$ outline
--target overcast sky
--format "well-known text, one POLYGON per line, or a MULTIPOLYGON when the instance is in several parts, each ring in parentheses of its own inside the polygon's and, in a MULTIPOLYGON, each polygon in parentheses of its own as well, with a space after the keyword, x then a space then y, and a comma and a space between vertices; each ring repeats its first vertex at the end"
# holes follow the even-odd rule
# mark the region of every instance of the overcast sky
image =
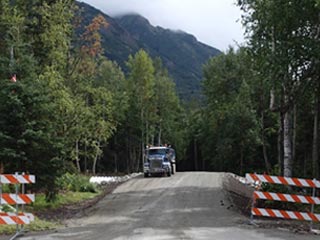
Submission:
POLYGON ((224 51, 230 46, 235 46, 244 42, 243 33, 243 29, 240 22, 240 18, 241 14, 239 8, 235 4, 235 0, 81 0, 101 10, 111 16, 122 15, 126 13, 138 13, 148 19, 152 25, 175 30, 181 30, 189 33, 193 35, 200 41, 224 51))

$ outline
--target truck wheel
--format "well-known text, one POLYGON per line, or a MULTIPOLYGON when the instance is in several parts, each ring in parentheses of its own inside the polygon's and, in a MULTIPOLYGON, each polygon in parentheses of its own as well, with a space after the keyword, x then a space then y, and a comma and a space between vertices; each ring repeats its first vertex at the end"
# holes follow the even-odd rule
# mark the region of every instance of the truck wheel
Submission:
POLYGON ((148 173, 144 173, 144 178, 150 177, 149 176, 149 174, 148 173))

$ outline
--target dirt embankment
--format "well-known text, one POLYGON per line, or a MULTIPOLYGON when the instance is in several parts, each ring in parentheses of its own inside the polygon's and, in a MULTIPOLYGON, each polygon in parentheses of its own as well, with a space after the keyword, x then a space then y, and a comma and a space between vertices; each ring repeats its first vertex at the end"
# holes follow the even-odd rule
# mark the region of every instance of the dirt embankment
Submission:
POLYGON ((250 215, 252 203, 252 198, 254 189, 239 181, 240 177, 234 174, 230 173, 225 173, 222 182, 223 189, 227 192, 230 199, 242 213, 248 216, 250 215))

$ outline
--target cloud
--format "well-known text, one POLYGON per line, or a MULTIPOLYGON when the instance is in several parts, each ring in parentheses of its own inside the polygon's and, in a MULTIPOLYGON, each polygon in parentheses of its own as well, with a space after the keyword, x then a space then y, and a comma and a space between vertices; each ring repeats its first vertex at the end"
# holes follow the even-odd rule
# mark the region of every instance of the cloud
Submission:
POLYGON ((240 21, 240 9, 234 5, 234 0, 110 0, 106 1, 98 0, 83 0, 93 6, 112 16, 122 15, 128 13, 138 13, 145 17, 150 21, 152 25, 159 26, 176 30, 182 30, 196 36, 198 40, 222 50, 226 50, 229 45, 235 45, 235 41, 241 43, 243 42, 243 30, 240 21))

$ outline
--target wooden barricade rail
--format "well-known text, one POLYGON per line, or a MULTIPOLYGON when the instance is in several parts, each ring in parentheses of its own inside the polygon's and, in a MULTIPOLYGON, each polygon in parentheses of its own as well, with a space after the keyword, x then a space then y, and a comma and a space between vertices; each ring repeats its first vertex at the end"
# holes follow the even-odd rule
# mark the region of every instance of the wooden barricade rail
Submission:
POLYGON ((23 230, 23 226, 26 224, 30 224, 30 222, 34 221, 34 215, 30 213, 24 213, 24 205, 29 204, 35 201, 35 197, 34 194, 25 194, 25 184, 35 183, 35 175, 20 174, 16 173, 17 174, 0 174, 0 205, 6 204, 11 205, 15 205, 15 212, 0 212, 0 224, 7 224, 11 225, 15 224, 17 227, 16 233, 11 239, 16 238, 23 230), (2 184, 14 184, 16 189, 15 193, 3 193, 2 184), (19 211, 19 205, 21 205, 21 211, 19 211), (20 190, 21 188, 21 194, 20 190))
POLYGON ((320 181, 313 179, 292 178, 277 176, 264 175, 259 174, 247 173, 246 176, 247 183, 251 183, 256 184, 264 183, 286 185, 300 187, 304 187, 313 188, 313 196, 298 195, 292 194, 288 194, 269 192, 263 192, 257 190, 253 192, 253 202, 251 210, 251 220, 255 216, 259 216, 277 218, 289 219, 310 221, 313 222, 320 222, 320 214, 314 214, 314 205, 320 205, 320 198, 315 196, 315 190, 320 187, 320 181), (310 204, 312 205, 311 212, 302 212, 282 210, 262 208, 257 208, 254 206, 257 199, 269 200, 276 201, 297 203, 310 204))

